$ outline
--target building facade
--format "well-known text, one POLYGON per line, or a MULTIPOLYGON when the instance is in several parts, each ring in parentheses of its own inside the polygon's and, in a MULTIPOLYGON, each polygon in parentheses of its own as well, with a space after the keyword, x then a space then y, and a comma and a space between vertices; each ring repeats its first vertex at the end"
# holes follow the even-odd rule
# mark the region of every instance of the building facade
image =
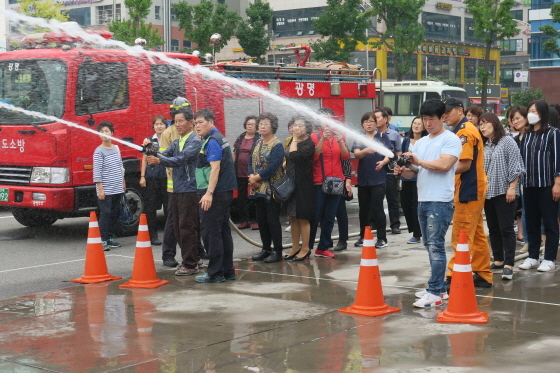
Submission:
POLYGON ((560 92, 555 82, 560 82, 560 56, 546 52, 542 49, 542 45, 549 37, 545 36, 539 29, 540 26, 551 25, 556 29, 560 31, 560 24, 551 22, 550 9, 554 3, 559 3, 560 0, 532 0, 531 9, 529 12, 529 19, 531 26, 531 54, 529 74, 530 78, 530 86, 533 88, 542 88, 546 100, 550 103, 560 103, 560 92))

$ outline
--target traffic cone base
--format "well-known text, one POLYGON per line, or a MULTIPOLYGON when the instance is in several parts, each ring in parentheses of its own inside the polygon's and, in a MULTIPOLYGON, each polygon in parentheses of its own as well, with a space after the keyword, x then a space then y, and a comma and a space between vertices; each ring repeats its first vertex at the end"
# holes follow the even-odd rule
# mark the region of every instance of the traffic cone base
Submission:
POLYGON ((164 285, 170 283, 170 282, 171 281, 155 279, 157 280, 146 281, 130 280, 120 285, 119 286, 119 287, 138 288, 156 288, 164 285))
POLYGON ((365 227, 364 236, 357 291, 356 296, 355 303, 349 307, 339 309, 339 312, 373 317, 401 311, 399 308, 391 307, 385 303, 383 294, 375 247, 373 243, 373 236, 370 227, 365 227))
POLYGON ((98 222, 96 217, 95 212, 90 212, 90 217, 86 250, 86 255, 84 267, 84 275, 79 278, 70 280, 73 282, 87 284, 99 283, 109 281, 121 279, 122 277, 110 275, 108 272, 105 255, 101 239, 98 222))
POLYGON ((401 308, 391 307, 386 304, 376 307, 365 307, 359 306, 354 304, 354 305, 345 308, 339 309, 339 312, 367 316, 373 317, 382 315, 401 311, 401 308))
POLYGON ((437 317, 437 322, 448 323, 488 323, 488 313, 479 311, 474 313, 467 314, 463 313, 456 313, 445 310, 439 313, 437 317))
POLYGON ((119 287, 126 288, 156 288, 169 283, 170 281, 158 279, 155 268, 155 264, 148 229, 146 215, 141 213, 140 221, 138 229, 138 233, 131 280, 119 285, 119 287))

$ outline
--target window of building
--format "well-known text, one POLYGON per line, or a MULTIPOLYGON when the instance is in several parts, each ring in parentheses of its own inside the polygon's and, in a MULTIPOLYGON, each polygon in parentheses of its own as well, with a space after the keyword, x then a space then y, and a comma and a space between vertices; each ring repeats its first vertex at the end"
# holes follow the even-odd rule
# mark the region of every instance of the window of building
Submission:
POLYGON ((188 40, 183 40, 183 49, 192 49, 192 42, 188 40))
MULTIPOLYGON (((531 39, 531 60, 552 59, 558 57, 551 53, 547 52, 543 50, 543 44, 551 37, 541 34, 532 34, 531 39)), ((531 61, 531 67, 542 66, 552 66, 552 62, 548 65, 539 64, 539 65, 535 64, 531 61)))
POLYGON ((461 18, 459 17, 442 14, 423 12, 422 15, 422 24, 425 30, 424 33, 426 38, 441 40, 461 41, 461 18))
POLYGON ((161 18, 160 11, 161 7, 159 6, 155 6, 155 19, 159 19, 161 18))
POLYGON ((9 0, 8 3, 9 4, 17 4, 18 2, 18 0, 9 0))
POLYGON ((114 20, 121 20, 121 4, 117 4, 113 5, 97 6, 97 24, 106 24, 110 23, 114 20), (113 12, 113 8, 115 11, 115 17, 113 12))
POLYGON ((465 18, 465 42, 476 43, 481 44, 485 44, 482 40, 476 37, 475 36, 475 23, 473 19, 469 18, 465 18))
POLYGON ((76 115, 84 115, 123 109, 129 106, 128 72, 126 63, 114 63, 84 62, 79 66, 78 76, 76 102, 76 115))
POLYGON ((179 66, 158 64, 156 65, 151 65, 150 67, 152 87, 152 101, 156 104, 160 104, 172 102, 177 97, 185 97, 185 87, 183 70, 179 66))
POLYGON ((273 16, 272 27, 275 37, 285 37, 303 35, 311 35, 315 33, 313 26, 313 21, 317 19, 320 13, 325 7, 315 7, 313 8, 308 8, 279 11, 275 11, 273 16))
POLYGON ((67 14, 69 17, 68 21, 72 21, 76 22, 81 26, 90 26, 91 24, 91 8, 89 7, 86 7, 82 8, 67 9, 67 14))
POLYGON ((531 3, 531 9, 544 9, 551 8, 554 2, 554 0, 532 0, 531 3))
POLYGON ((171 42, 171 51, 174 52, 178 52, 179 50, 179 40, 177 39, 172 39, 171 42))
MULTIPOLYGON (((393 56, 393 52, 387 52, 387 75, 388 79, 396 79, 397 77, 394 60, 393 56)), ((405 80, 416 80, 417 76, 417 69, 416 58, 413 58, 411 68, 408 73, 405 74, 403 78, 405 80)), ((370 69, 374 69, 372 68, 376 65, 370 65, 370 69)), ((361 66, 364 67, 366 66, 361 66)))
POLYGON ((523 10, 512 10, 514 11, 510 11, 510 13, 514 19, 518 20, 523 21, 523 10))
POLYGON ((521 39, 510 39, 508 40, 500 41, 501 55, 515 55, 517 51, 518 52, 522 52, 523 50, 523 40, 521 39))

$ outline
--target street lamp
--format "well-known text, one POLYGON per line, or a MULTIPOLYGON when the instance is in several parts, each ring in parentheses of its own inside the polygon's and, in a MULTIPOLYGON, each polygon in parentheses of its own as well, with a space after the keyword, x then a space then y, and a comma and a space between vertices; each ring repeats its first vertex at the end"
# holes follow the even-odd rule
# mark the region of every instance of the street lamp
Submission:
POLYGON ((210 38, 210 42, 212 46, 212 51, 213 49, 212 55, 213 63, 217 62, 216 61, 215 56, 215 46, 220 44, 222 41, 222 36, 218 33, 214 33, 210 38))

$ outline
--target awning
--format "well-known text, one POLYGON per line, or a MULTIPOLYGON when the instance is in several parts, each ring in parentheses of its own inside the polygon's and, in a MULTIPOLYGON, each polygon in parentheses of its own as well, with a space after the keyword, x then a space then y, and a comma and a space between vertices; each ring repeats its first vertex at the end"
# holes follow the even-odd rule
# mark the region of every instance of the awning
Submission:
MULTIPOLYGON (((501 99, 493 98, 487 98, 487 104, 501 104, 501 99)), ((470 98, 470 100, 473 104, 480 105, 481 103, 481 98, 470 98)))

